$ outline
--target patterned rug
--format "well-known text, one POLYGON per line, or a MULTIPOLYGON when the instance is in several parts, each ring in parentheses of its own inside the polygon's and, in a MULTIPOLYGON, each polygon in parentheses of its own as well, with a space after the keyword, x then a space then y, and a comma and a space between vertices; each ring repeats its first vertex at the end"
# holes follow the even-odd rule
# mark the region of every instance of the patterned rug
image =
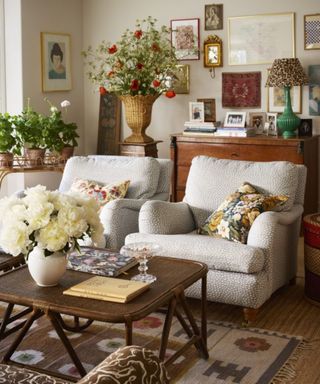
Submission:
MULTIPOLYGON (((169 373, 172 383, 183 384, 220 384, 236 383, 247 384, 290 383, 294 375, 294 363, 304 346, 302 338, 259 329, 241 328, 233 324, 208 321, 208 347, 210 356, 208 360, 201 359, 198 355, 197 350, 193 347, 177 359, 169 369, 169 373)), ((77 372, 65 351, 57 335, 46 318, 41 318, 35 323, 25 339, 13 356, 13 360, 27 364, 44 368, 70 375, 77 376, 77 372)), ((95 322, 82 333, 67 333, 85 368, 90 370, 108 355, 124 344, 124 327, 120 325, 111 325, 103 323, 95 322)), ((134 344, 147 345, 149 349, 157 350, 164 320, 164 315, 156 313, 134 324, 134 344)), ((177 320, 174 320, 170 336, 170 340, 167 352, 168 356, 187 339, 185 334, 177 320)), ((0 343, 0 356, 2 356, 8 344, 12 339, 12 335, 0 343)))

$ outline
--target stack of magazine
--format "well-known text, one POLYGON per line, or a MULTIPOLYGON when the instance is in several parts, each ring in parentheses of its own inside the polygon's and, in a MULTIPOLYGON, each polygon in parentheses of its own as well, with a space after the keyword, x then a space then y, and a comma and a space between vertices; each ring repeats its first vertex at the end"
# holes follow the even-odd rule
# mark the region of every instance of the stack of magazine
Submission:
POLYGON ((244 137, 248 137, 255 136, 256 132, 255 128, 251 127, 219 127, 215 133, 215 136, 225 136, 244 137))
POLYGON ((213 135, 215 132, 217 128, 216 127, 221 124, 220 123, 212 122, 192 121, 186 121, 184 124, 184 129, 183 134, 186 135, 192 135, 190 136, 197 135, 213 135))

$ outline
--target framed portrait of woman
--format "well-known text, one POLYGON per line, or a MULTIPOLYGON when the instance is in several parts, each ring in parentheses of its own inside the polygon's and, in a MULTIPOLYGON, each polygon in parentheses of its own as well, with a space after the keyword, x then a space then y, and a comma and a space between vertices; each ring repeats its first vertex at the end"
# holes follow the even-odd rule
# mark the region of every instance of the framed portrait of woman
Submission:
POLYGON ((71 68, 70 45, 70 34, 41 32, 41 49, 42 71, 42 91, 45 92, 58 91, 71 90, 71 68))

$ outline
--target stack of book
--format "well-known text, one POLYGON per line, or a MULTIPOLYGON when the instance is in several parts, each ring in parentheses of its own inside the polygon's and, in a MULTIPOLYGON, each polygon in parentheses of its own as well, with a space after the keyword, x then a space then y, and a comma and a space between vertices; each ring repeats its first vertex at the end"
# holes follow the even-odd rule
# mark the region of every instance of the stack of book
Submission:
POLYGON ((251 127, 219 127, 215 133, 214 135, 217 136, 227 136, 244 137, 248 137, 255 136, 256 132, 255 128, 251 127))
POLYGON ((217 123, 211 122, 202 122, 192 121, 188 121, 184 123, 184 128, 185 126, 183 133, 185 135, 213 135, 216 131, 216 129, 217 123))

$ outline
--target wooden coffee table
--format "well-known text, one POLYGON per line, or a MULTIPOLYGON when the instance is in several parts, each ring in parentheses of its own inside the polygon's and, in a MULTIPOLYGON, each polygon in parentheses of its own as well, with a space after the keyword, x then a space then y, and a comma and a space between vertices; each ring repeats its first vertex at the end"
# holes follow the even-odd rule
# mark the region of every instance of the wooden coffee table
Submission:
MULTIPOLYGON (((188 341, 173 355, 165 361, 166 365, 170 364, 190 347, 194 345, 200 353, 203 358, 208 358, 207 344, 206 301, 207 266, 199 262, 157 256, 151 259, 148 265, 150 273, 157 275, 157 281, 151 284, 151 288, 127 304, 122 304, 71 296, 63 295, 64 290, 93 276, 79 271, 67 270, 57 287, 39 287, 32 279, 27 268, 23 266, 0 276, 0 301, 26 306, 33 309, 26 322, 13 341, 3 358, 3 362, 13 362, 10 359, 35 320, 44 315, 49 319, 82 377, 86 372, 64 331, 64 323, 60 315, 64 314, 86 319, 114 323, 124 323, 126 331, 126 344, 131 346, 133 337, 132 326, 133 322, 143 318, 155 311, 166 308, 166 315, 161 337, 159 353, 160 360, 164 360, 173 317, 175 315, 188 336, 188 341), (201 327, 198 327, 184 294, 185 290, 201 278, 202 296, 201 327)), ((130 277, 138 273, 136 266, 126 275, 121 275, 121 278, 130 279, 130 277)), ((66 378, 66 376, 54 373, 55 376, 66 378)))

